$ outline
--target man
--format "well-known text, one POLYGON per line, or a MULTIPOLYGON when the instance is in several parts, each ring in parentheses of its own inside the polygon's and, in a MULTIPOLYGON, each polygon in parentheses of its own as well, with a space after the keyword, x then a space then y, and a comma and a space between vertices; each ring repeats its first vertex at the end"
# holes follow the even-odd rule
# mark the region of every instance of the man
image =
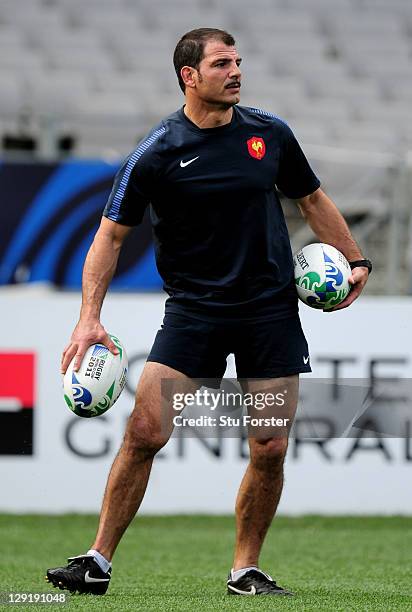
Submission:
MULTIPOLYGON (((236 106, 240 100, 241 62, 232 35, 218 29, 198 29, 184 35, 175 48, 174 63, 181 89, 185 95, 185 106, 155 127, 124 163, 115 180, 103 218, 85 262, 81 316, 62 358, 63 373, 74 357, 76 371, 88 346, 99 341, 118 353, 99 320, 103 299, 116 267, 119 251, 131 227, 139 223, 150 203, 158 268, 168 293, 164 322, 158 333, 138 385, 135 406, 128 423, 122 445, 112 467, 105 492, 96 539, 87 554, 69 559, 69 566, 47 570, 47 579, 60 588, 98 594, 106 593, 111 575, 111 561, 116 547, 142 501, 155 453, 166 443, 172 431, 172 415, 161 409, 161 379, 171 379, 190 386, 189 379, 208 378, 222 379, 228 354, 234 352, 238 376, 253 393, 259 378, 275 389, 287 385, 292 395, 290 413, 293 417, 297 401, 298 374, 310 371, 307 344, 299 322, 290 243, 276 188, 296 201, 319 240, 334 245, 356 264, 351 279, 352 291, 341 307, 347 307, 360 293, 367 280, 369 270, 340 213, 323 191, 290 129, 283 121, 264 111, 236 106)), ((250 460, 236 502, 237 535, 234 562, 226 585, 229 594, 291 595, 259 568, 259 553, 278 504, 283 484, 283 463, 287 447, 287 436, 266 435, 249 438, 250 460)))

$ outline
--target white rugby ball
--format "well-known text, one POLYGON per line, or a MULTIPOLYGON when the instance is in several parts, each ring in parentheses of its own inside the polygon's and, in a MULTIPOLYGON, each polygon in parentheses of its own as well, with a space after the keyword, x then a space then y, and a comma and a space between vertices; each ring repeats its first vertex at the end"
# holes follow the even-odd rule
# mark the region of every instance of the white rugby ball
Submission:
POLYGON ((294 254, 294 272, 295 282, 299 298, 310 307, 317 309, 328 310, 341 303, 349 293, 351 286, 348 280, 351 275, 351 269, 347 260, 341 252, 331 245, 320 243, 315 243, 306 246, 294 254))
POLYGON ((128 361, 125 349, 120 341, 116 336, 108 334, 119 351, 119 355, 113 355, 108 348, 101 344, 96 344, 89 347, 77 372, 73 372, 74 358, 70 363, 63 379, 64 397, 67 405, 76 415, 87 418, 98 416, 107 411, 116 401, 120 395, 125 385, 128 365, 128 361))

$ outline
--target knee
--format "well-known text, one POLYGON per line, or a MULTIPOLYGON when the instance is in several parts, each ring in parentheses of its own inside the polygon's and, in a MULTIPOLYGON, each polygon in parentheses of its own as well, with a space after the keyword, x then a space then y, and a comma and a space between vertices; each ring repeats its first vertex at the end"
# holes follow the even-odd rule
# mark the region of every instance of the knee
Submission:
POLYGON ((149 417, 133 413, 129 419, 124 438, 123 445, 123 451, 130 455, 137 461, 145 460, 153 458, 156 454, 168 441, 168 436, 162 433, 160 423, 156 423, 149 417))
POLYGON ((285 436, 278 438, 272 438, 264 440, 253 440, 250 445, 251 453, 251 462, 254 467, 260 470, 281 468, 283 465, 287 450, 288 444, 288 440, 285 436))

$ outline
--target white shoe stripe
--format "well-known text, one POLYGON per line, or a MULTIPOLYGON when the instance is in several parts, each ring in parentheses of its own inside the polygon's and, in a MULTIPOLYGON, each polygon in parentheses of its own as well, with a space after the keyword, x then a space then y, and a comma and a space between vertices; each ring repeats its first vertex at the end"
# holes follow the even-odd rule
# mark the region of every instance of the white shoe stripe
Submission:
POLYGON ((250 588, 250 591, 244 591, 237 589, 231 585, 229 584, 227 584, 228 589, 232 590, 231 591, 241 595, 254 595, 256 594, 256 590, 255 586, 252 585, 250 588))
POLYGON ((89 575, 89 570, 88 570, 85 575, 84 578, 85 582, 88 583, 96 583, 107 582, 111 579, 109 578, 100 579, 98 578, 94 578, 89 575))

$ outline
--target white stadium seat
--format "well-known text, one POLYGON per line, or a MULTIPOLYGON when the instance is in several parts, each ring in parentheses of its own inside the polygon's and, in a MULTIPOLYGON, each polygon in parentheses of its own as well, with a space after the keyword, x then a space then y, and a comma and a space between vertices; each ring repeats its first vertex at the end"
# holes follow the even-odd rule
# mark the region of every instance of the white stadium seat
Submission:
POLYGON ((102 9, 86 8, 81 4, 77 5, 70 5, 66 12, 68 22, 73 26, 98 31, 102 29, 110 29, 113 36, 120 36, 123 28, 128 29, 131 23, 138 28, 139 21, 135 13, 125 10, 116 4, 112 3, 109 11, 107 7, 102 9))
POLYGON ((24 33, 20 30, 12 26, 0 26, 0 45, 1 49, 5 49, 9 46, 13 48, 16 47, 24 48, 26 43, 26 37, 24 33))
POLYGON ((386 98, 392 100, 408 102, 412 105, 412 83, 409 79, 401 82, 394 82, 394 78, 390 76, 387 81, 383 80, 382 83, 382 89, 386 98))
POLYGON ((50 113, 54 116, 58 116, 60 121, 67 113, 76 112, 76 101, 79 96, 85 97, 91 90, 92 86, 91 79, 85 74, 81 74, 74 72, 48 70, 43 74, 38 74, 37 77, 29 75, 26 80, 32 106, 37 114, 41 114, 50 113))
MULTIPOLYGON (((292 10, 299 10, 322 11, 327 10, 331 8, 331 4, 330 0, 310 0, 310 7, 306 2, 304 3, 300 0, 286 0, 288 1, 284 4, 288 7, 292 8, 292 10)), ((337 10, 342 11, 349 12, 353 11, 353 0, 333 0, 333 10, 337 10)))
POLYGON ((24 80, 16 75, 15 73, 11 72, 6 73, 0 72, 0 109, 3 114, 7 114, 14 113, 27 103, 27 94, 25 88, 24 80))
POLYGON ((345 147, 349 149, 352 147, 365 150, 378 151, 388 151, 395 150, 400 138, 399 131, 387 124, 380 125, 378 130, 375 122, 358 123, 354 124, 343 124, 336 126, 333 132, 333 140, 337 145, 345 147))
POLYGON ((41 10, 30 8, 30 5, 24 7, 24 10, 16 10, 16 6, 14 6, 14 10, 3 14, 0 7, 0 23, 4 23, 9 27, 13 27, 12 26, 20 28, 24 31, 40 30, 44 32, 50 31, 56 28, 61 28, 64 24, 64 15, 57 11, 41 10))
POLYGON ((379 100, 383 97, 383 91, 377 82, 369 78, 353 80, 347 76, 343 78, 334 78, 329 81, 323 78, 322 74, 307 77, 307 89, 311 96, 316 99, 327 97, 331 98, 333 97, 352 102, 360 101, 365 102, 379 100))
POLYGON ((360 34, 373 36, 381 34, 385 35, 396 34, 402 35, 403 29, 402 20, 396 15, 390 14, 384 15, 372 12, 366 15, 356 12, 344 13, 340 13, 338 17, 331 12, 324 20, 327 25, 329 30, 338 34, 343 33, 350 35, 360 34))
POLYGON ((87 49, 97 54, 102 46, 102 41, 100 33, 94 31, 74 30, 68 30, 65 28, 61 28, 63 29, 50 31, 47 36, 42 36, 40 32, 38 32, 36 37, 31 36, 37 47, 44 49, 52 50, 56 48, 79 48, 87 50, 87 49))
POLYGON ((310 144, 317 145, 321 145, 329 142, 328 131, 326 127, 320 123, 315 124, 313 123, 301 122, 298 120, 291 120, 290 127, 298 140, 303 145, 310 144))
POLYGON ((132 97, 125 93, 119 94, 117 92, 91 93, 82 93, 74 99, 73 103, 74 109, 80 113, 98 116, 107 116, 107 117, 119 115, 132 117, 138 114, 138 107, 132 97))
POLYGON ((393 101, 395 102, 382 103, 358 108, 358 114, 359 118, 368 121, 374 121, 378 127, 383 123, 386 125, 391 125, 395 130, 411 124, 412 116, 411 104, 406 101, 393 101))
POLYGON ((11 52, 0 54, 0 72, 3 70, 14 70, 19 73, 25 74, 29 71, 35 72, 43 70, 46 66, 46 61, 42 56, 32 52, 28 53, 23 49, 14 48, 11 52))
POLYGON ((324 60, 316 56, 307 56, 293 57, 289 56, 281 59, 273 58, 273 66, 274 74, 294 76, 306 80, 312 77, 322 78, 329 83, 336 79, 345 78, 348 74, 348 67, 341 62, 324 60))
POLYGON ((76 69, 82 72, 89 71, 97 69, 102 70, 112 71, 116 69, 116 64, 114 59, 110 54, 101 52, 97 53, 90 53, 86 50, 82 49, 57 47, 53 50, 46 50, 49 64, 52 68, 59 70, 67 69, 72 70, 76 69))
POLYGON ((289 113, 296 119, 323 123, 331 119, 350 121, 352 114, 351 108, 345 101, 334 98, 324 98, 317 100, 300 100, 298 99, 290 100, 288 107, 289 113))
POLYGON ((368 76, 379 81, 389 77, 395 78, 401 81, 411 81, 412 77, 412 62, 409 58, 397 59, 388 57, 380 58, 373 57, 362 62, 353 60, 348 63, 352 74, 356 76, 366 77, 368 76))

